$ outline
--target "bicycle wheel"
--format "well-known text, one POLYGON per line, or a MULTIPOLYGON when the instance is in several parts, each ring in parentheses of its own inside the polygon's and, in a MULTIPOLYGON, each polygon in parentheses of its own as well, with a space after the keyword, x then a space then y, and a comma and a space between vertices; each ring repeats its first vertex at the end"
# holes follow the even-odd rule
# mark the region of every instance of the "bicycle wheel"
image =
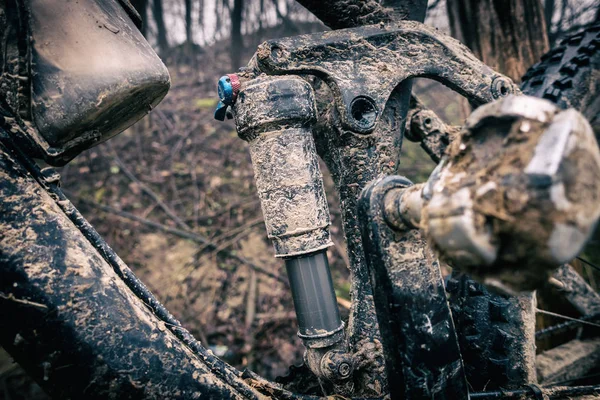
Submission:
MULTIPOLYGON (((522 90, 526 94, 547 99, 562 108, 574 108, 581 112, 590 122, 597 138, 600 139, 600 22, 597 22, 563 39, 558 46, 543 56, 540 62, 531 67, 523 77, 522 90)), ((593 341, 579 342, 579 334, 575 339, 538 355, 538 378, 545 383, 558 381, 573 382, 594 367, 588 365, 590 358, 599 352, 597 345, 586 352, 586 358, 563 364, 555 362, 561 357, 573 352, 573 347, 591 345, 593 341)), ((572 268, 564 266, 554 275, 566 286, 565 293, 573 308, 585 318, 597 322, 600 309, 600 298, 572 268), (572 299, 572 295, 581 296, 572 299)), ((596 254, 594 243, 600 239, 600 230, 596 229, 584 253, 596 254)), ((550 334, 562 332, 556 327, 552 327, 540 332, 550 334)))
POLYGON ((600 119, 600 23, 596 23, 582 31, 574 34, 561 41, 560 45, 543 56, 541 61, 531 67, 524 76, 521 88, 524 94, 543 98, 553 102, 562 108, 574 108, 581 112, 590 122, 597 132, 600 119))
MULTIPOLYGON (((519 309, 525 306, 534 307, 533 303, 520 299, 490 292, 485 286, 456 271, 446 284, 449 295, 469 382, 476 390, 517 387, 529 383, 534 376, 521 361, 524 352, 531 352, 532 338, 527 338, 524 324, 531 324, 536 321, 526 321, 519 309)), ((592 124, 598 138, 600 119, 600 25, 597 23, 564 39, 559 46, 543 56, 540 62, 531 67, 524 76, 521 88, 524 94, 543 98, 553 102, 562 108, 575 108, 584 114, 592 124)), ((545 374, 538 370, 537 375, 544 380, 545 374)), ((572 364, 561 366, 564 371, 572 364)), ((577 285, 585 285, 582 279, 577 285)), ((579 300, 571 298, 572 303, 579 300)))
POLYGON ((472 390, 479 391, 507 388, 517 388, 535 380, 534 363, 532 359, 535 353, 534 342, 530 336, 534 329, 535 319, 533 298, 530 294, 517 297, 506 296, 491 292, 482 284, 459 272, 453 272, 446 286, 455 324, 468 382, 472 390))

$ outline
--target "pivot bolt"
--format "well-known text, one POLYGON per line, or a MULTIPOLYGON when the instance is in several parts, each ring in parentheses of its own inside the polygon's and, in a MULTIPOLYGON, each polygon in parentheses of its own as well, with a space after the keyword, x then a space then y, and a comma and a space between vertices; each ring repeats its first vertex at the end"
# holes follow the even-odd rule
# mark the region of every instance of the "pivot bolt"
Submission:
POLYGON ((350 110, 350 116, 359 132, 362 133, 369 133, 375 126, 379 113, 377 106, 374 100, 366 96, 358 96, 351 101, 349 112, 350 110))
POLYGON ((494 99, 502 98, 515 93, 514 85, 513 85, 512 81, 507 78, 503 77, 497 77, 493 80, 491 88, 492 94, 494 99))
POLYGON ((336 382, 347 380, 351 377, 354 371, 354 366, 352 356, 349 354, 340 350, 331 350, 326 353, 321 360, 320 370, 324 377, 331 381, 336 382))
POLYGON ((347 362, 343 362, 339 365, 338 369, 338 373, 341 378, 344 378, 349 377, 352 371, 352 366, 347 362))

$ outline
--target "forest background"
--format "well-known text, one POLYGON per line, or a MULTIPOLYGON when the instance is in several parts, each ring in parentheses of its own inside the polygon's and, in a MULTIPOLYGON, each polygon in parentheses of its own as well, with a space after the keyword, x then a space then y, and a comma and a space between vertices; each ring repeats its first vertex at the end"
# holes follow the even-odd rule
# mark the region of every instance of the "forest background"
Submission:
MULTIPOLYGON (((246 143, 238 138, 232 121, 215 122, 212 115, 217 102, 216 85, 218 78, 245 65, 261 41, 328 29, 295 0, 131 0, 143 19, 142 31, 169 68, 173 86, 164 101, 145 118, 115 138, 86 152, 60 170, 63 189, 113 248, 192 334, 219 356, 239 368, 248 368, 270 379, 286 374, 290 365, 301 363, 303 349, 297 335, 290 291, 279 279, 286 280, 282 263, 275 259, 265 232, 246 143)), ((600 20, 600 3, 595 0, 429 0, 426 23, 463 41, 487 64, 517 81, 539 57, 569 33, 590 22, 600 20)), ((322 163, 332 220, 335 247, 329 252, 334 282, 342 313, 346 318, 350 302, 347 262, 337 196, 326 168, 322 163)), ((419 78, 414 85, 414 94, 448 123, 460 125, 469 114, 469 106, 462 98, 436 82, 419 78)), ((0 400, 39 399, 47 398, 0 347, 0 400)), ((404 140, 399 173, 416 182, 425 180, 435 165, 418 145, 404 140)), ((584 265, 577 267, 596 289, 600 278, 584 265)), ((597 259, 592 246, 590 257, 597 259)))

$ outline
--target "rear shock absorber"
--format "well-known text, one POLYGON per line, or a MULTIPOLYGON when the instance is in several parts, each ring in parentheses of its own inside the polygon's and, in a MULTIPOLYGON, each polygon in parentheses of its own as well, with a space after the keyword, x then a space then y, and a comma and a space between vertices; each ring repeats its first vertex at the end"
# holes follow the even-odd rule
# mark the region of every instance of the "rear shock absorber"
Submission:
POLYGON ((312 88, 307 82, 296 76, 263 76, 240 83, 236 75, 228 75, 220 79, 219 90, 221 101, 215 115, 218 119, 223 119, 227 113, 227 107, 231 105, 239 136, 249 143, 257 188, 268 235, 273 242, 276 257, 284 259, 292 293, 299 329, 298 335, 303 341, 307 350, 305 357, 310 368, 319 376, 337 382, 346 380, 352 375, 353 365, 351 358, 346 352, 344 326, 339 313, 327 257, 327 248, 332 245, 329 229, 330 217, 323 182, 311 129, 316 120, 316 107, 312 88))

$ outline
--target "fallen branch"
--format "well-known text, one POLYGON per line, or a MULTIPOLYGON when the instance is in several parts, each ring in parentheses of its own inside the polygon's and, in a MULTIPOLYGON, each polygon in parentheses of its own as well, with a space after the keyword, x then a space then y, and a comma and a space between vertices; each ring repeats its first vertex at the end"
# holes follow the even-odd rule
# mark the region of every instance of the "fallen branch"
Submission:
POLYGON ((342 246, 336 238, 332 236, 331 238, 334 245, 335 250, 343 261, 346 267, 346 268, 350 268, 351 263, 350 262, 346 249, 342 246))
MULTIPOLYGON (((202 244, 211 249, 218 249, 218 245, 206 238, 198 234, 185 230, 174 228, 140 217, 128 212, 119 210, 109 206, 103 205, 87 199, 78 198, 78 202, 82 203, 105 212, 130 220, 141 223, 145 225, 159 230, 168 233, 202 244)), ((239 256, 221 248, 217 253, 237 261, 251 268, 257 272, 275 279, 283 283, 287 286, 289 285, 288 281, 284 278, 280 276, 267 271, 246 258, 239 256)))
POLYGON ((191 230, 190 226, 185 223, 167 204, 163 202, 161 198, 148 186, 144 183, 139 180, 128 168, 118 156, 112 145, 108 141, 108 145, 112 151, 112 155, 113 159, 126 176, 133 182, 138 185, 140 189, 153 199, 170 218, 181 228, 187 230, 191 230))
POLYGON ((350 310, 352 303, 351 301, 338 297, 336 299, 339 306, 348 310, 350 310))
POLYGON ((246 364, 249 368, 253 367, 255 356, 254 352, 255 338, 252 327, 256 316, 257 300, 257 276, 256 271, 251 271, 246 300, 245 330, 244 334, 245 338, 244 351, 246 360, 246 364))
MULTIPOLYGON (((229 246, 243 238, 249 235, 254 227, 258 225, 262 225, 264 221, 262 217, 258 217, 244 225, 240 227, 230 230, 223 234, 216 237, 212 238, 212 242, 216 244, 220 244, 218 248, 213 249, 214 252, 217 252, 229 246)), ((206 250, 208 246, 205 246, 198 251, 199 255, 206 250)))
POLYGON ((206 222, 206 221, 214 219, 224 214, 229 212, 234 209, 242 210, 250 207, 254 207, 260 204, 259 199, 253 200, 244 199, 239 201, 228 204, 226 207, 223 207, 211 214, 207 214, 202 216, 191 218, 185 219, 188 221, 206 222))
POLYGON ((293 319, 297 318, 295 312, 291 311, 283 311, 279 312, 256 313, 256 319, 263 322, 268 322, 282 320, 293 319))

